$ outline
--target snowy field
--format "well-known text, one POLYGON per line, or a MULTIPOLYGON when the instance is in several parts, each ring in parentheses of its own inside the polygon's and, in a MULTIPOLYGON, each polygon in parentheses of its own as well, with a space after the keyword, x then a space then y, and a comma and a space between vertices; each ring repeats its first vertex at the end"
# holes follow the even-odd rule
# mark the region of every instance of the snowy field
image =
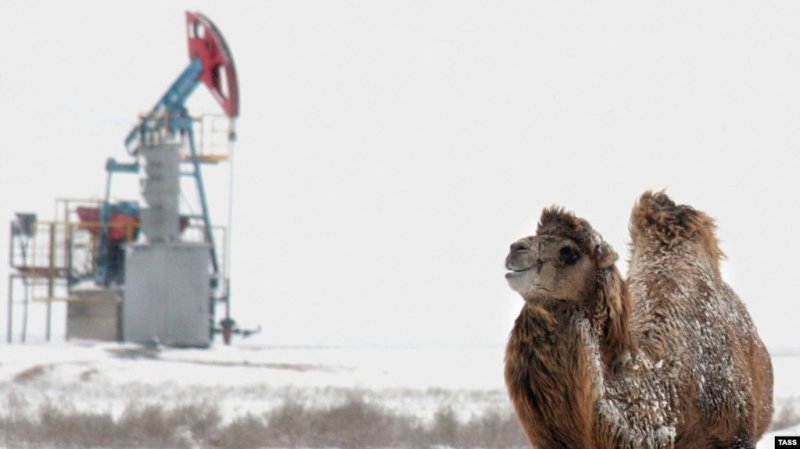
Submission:
MULTIPOLYGON (((34 414, 45 406, 77 412, 106 414, 116 420, 132 407, 204 404, 219 411, 221 423, 227 423, 249 416, 261 416, 289 403, 315 409, 334 406, 356 396, 389 412, 429 422, 444 410, 451 410, 458 420, 469 421, 490 413, 508 413, 509 407, 502 379, 503 347, 452 347, 420 348, 395 347, 329 348, 260 346, 255 343, 242 343, 233 347, 216 347, 208 350, 148 349, 133 345, 83 342, 53 344, 0 345, 0 400, 4 404, 0 414, 34 414)), ((774 356, 776 404, 797 403, 800 396, 800 355, 774 356)), ((773 448, 770 434, 762 440, 758 448, 773 448)), ((778 433, 800 435, 800 427, 778 433)))
POLYGON ((267 411, 289 399, 320 405, 340 399, 342 395, 352 391, 362 392, 389 408, 429 417, 442 405, 451 405, 464 415, 492 406, 507 405, 502 377, 503 349, 498 347, 417 349, 413 348, 298 348, 250 346, 218 347, 209 350, 193 349, 147 349, 135 345, 82 342, 69 344, 0 345, 0 390, 4 396, 19 395, 34 403, 68 401, 80 409, 94 410, 107 409, 114 414, 132 401, 144 400, 168 403, 202 400, 219 404, 228 420, 243 414, 267 411))

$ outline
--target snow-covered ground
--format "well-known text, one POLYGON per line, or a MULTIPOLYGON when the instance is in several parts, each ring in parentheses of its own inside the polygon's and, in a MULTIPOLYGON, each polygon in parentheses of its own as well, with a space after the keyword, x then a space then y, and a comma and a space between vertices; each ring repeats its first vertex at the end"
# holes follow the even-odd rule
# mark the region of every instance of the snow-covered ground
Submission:
POLYGON ((502 347, 378 348, 354 348, 268 347, 253 345, 199 349, 147 349, 134 345, 87 342, 53 344, 0 345, 0 396, 24 398, 31 408, 41 403, 70 403, 77 409, 102 410, 117 414, 133 402, 181 403, 203 401, 217 404, 229 419, 248 413, 263 413, 290 400, 316 407, 338 401, 355 391, 390 409, 428 418, 443 406, 451 406, 466 418, 489 407, 504 407, 507 403, 502 378, 502 347))
MULTIPOLYGON (((800 407, 800 356, 795 353, 791 355, 773 355, 772 361, 774 372, 774 397, 777 405, 787 401, 792 401, 796 406, 800 407)), ((800 425, 794 425, 793 427, 766 434, 761 440, 756 448, 761 449, 770 449, 774 448, 774 438, 776 435, 789 436, 800 436, 800 425)))
POLYGON ((775 436, 800 436, 800 425, 796 425, 789 428, 776 431, 765 434, 757 446, 757 449, 770 449, 775 448, 775 436))
MULTIPOLYGON (((262 414, 289 401, 314 406, 336 403, 354 392, 390 410, 427 419, 443 407, 449 407, 466 419, 489 411, 508 407, 502 376, 503 346, 467 347, 369 347, 353 348, 273 347, 244 343, 231 347, 215 347, 209 350, 147 349, 134 345, 87 342, 0 345, 0 403, 21 402, 31 411, 42 404, 68 404, 72 409, 118 414, 131 404, 168 404, 211 403, 219 408, 227 421, 249 413, 262 414)), ((776 400, 800 397, 800 355, 786 355, 773 357, 776 400)), ((771 433, 761 441, 759 449, 774 447, 771 433)), ((800 427, 776 433, 800 435, 800 427)))

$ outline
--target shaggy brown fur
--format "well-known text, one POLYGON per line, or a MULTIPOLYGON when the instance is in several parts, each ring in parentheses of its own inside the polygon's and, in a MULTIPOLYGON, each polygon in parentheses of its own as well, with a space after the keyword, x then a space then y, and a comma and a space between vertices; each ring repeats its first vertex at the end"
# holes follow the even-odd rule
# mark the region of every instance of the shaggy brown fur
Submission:
POLYGON ((769 357, 743 305, 719 276, 719 260, 722 255, 714 235, 714 222, 708 216, 687 206, 676 206, 665 194, 646 192, 635 206, 631 219, 631 259, 628 284, 614 266, 616 255, 586 221, 556 208, 544 210, 536 235, 515 243, 507 260, 509 282, 527 301, 511 333, 506 355, 506 383, 520 421, 536 449, 574 448, 752 448, 768 426, 772 412, 772 375, 769 357), (579 295, 564 295, 564 282, 574 282, 578 273, 593 287, 588 289, 578 282, 579 295), (565 246, 577 246, 582 256, 576 260, 565 246))

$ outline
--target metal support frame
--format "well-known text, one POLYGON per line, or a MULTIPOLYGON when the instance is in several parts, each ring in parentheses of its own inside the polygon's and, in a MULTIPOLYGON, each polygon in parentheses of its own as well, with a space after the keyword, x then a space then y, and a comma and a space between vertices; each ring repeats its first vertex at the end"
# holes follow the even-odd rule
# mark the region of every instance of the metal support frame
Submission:
POLYGON ((218 282, 219 270, 219 263, 217 257, 215 242, 210 217, 204 186, 200 164, 195 146, 194 138, 194 134, 191 127, 188 132, 189 143, 191 154, 191 161, 194 171, 193 175, 196 181, 196 185, 202 208, 202 217, 205 228, 205 236, 206 240, 210 245, 210 253, 213 270, 213 278, 214 282, 218 282))
MULTIPOLYGON (((48 343, 51 339, 52 311, 52 302, 55 292, 55 275, 50 275, 47 280, 46 316, 45 339, 48 343)), ((55 257, 56 234, 55 225, 51 224, 49 228, 49 252, 48 263, 51 268, 55 267, 56 258, 55 257)))
POLYGON ((13 285, 13 275, 8 275, 7 296, 7 343, 11 343, 13 338, 13 285))
POLYGON ((99 245, 97 259, 97 271, 95 277, 96 281, 104 285, 108 283, 108 271, 107 267, 108 251, 108 238, 110 223, 111 208, 110 199, 113 173, 131 173, 135 174, 139 172, 140 166, 139 162, 131 163, 120 163, 112 158, 108 158, 106 165, 106 169, 107 173, 104 197, 101 207, 99 220, 100 222, 99 245))

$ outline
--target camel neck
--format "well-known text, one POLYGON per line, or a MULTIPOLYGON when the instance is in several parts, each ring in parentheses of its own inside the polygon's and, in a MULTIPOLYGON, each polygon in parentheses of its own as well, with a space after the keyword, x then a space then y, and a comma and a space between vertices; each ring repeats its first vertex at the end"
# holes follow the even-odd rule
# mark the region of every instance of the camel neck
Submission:
POLYGON ((594 360, 589 355, 593 349, 587 345, 588 320, 570 304, 546 304, 528 303, 523 309, 511 334, 506 355, 506 381, 511 398, 522 423, 543 423, 529 429, 528 435, 535 435, 533 443, 542 449, 567 447, 574 448, 591 448, 589 440, 584 440, 586 436, 591 434, 594 405, 598 395, 594 360))

